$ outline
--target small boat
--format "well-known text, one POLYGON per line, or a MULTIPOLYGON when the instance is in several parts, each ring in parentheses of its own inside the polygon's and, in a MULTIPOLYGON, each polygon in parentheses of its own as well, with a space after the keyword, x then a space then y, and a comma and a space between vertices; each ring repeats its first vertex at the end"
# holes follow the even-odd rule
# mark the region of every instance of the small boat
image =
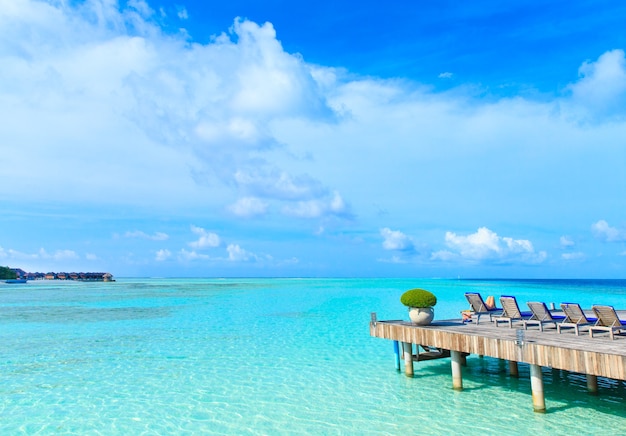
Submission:
POLYGON ((6 282, 4 283, 9 284, 18 284, 27 283, 27 279, 8 279, 4 281, 6 282))

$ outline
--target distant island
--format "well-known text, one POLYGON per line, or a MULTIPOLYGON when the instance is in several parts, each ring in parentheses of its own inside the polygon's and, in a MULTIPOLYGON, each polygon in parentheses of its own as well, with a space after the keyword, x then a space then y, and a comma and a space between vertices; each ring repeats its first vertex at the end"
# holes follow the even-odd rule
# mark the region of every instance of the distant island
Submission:
POLYGON ((63 272, 50 272, 46 273, 36 272, 33 273, 24 271, 20 268, 0 267, 0 280, 64 280, 87 281, 99 281, 110 282, 115 281, 112 274, 107 272, 73 272, 69 273, 63 272))

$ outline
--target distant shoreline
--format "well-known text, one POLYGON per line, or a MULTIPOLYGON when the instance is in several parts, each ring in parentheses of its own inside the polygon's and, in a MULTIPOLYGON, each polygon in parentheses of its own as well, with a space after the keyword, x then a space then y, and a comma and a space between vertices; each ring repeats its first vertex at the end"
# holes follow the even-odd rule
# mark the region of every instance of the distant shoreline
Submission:
POLYGON ((17 275, 16 279, 35 280, 61 280, 80 281, 87 282, 92 281, 113 282, 115 281, 112 274, 108 272, 78 272, 80 273, 73 272, 69 273, 63 272, 50 272, 46 273, 36 272, 33 273, 25 271, 19 268, 10 268, 17 275))

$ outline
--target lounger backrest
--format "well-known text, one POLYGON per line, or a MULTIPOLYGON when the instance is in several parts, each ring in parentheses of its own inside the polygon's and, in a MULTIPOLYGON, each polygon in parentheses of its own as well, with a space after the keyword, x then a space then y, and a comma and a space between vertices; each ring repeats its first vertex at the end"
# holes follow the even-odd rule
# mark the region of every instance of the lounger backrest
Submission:
POLYGON ((561 307, 566 317, 564 322, 569 323, 573 323, 578 324, 591 322, 586 316, 578 303, 562 303, 561 307))
POLYGON ((551 314, 545 303, 541 302, 528 302, 527 304, 534 316, 534 318, 540 321, 555 321, 551 314))
POLYGON ((522 317, 520 310, 515 297, 511 296, 504 296, 504 295, 500 297, 500 301, 502 305, 503 311, 502 316, 506 318, 517 319, 521 319, 522 317))
POLYGON ((599 305, 595 305, 591 308, 598 317, 598 321, 597 325, 602 326, 611 327, 616 326, 620 326, 621 323, 617 314, 612 306, 599 305))
POLYGON ((464 293, 473 311, 479 313, 484 312, 488 312, 487 308, 484 301, 479 293, 464 293))

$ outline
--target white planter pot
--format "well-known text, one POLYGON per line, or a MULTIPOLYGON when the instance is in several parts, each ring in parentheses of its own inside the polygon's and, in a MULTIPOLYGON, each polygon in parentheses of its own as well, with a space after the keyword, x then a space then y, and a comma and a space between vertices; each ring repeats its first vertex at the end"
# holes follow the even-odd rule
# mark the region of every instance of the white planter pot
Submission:
POLYGON ((409 310, 409 317, 414 324, 419 325, 429 325, 432 321, 434 317, 434 307, 419 308, 415 308, 411 307, 409 310))

